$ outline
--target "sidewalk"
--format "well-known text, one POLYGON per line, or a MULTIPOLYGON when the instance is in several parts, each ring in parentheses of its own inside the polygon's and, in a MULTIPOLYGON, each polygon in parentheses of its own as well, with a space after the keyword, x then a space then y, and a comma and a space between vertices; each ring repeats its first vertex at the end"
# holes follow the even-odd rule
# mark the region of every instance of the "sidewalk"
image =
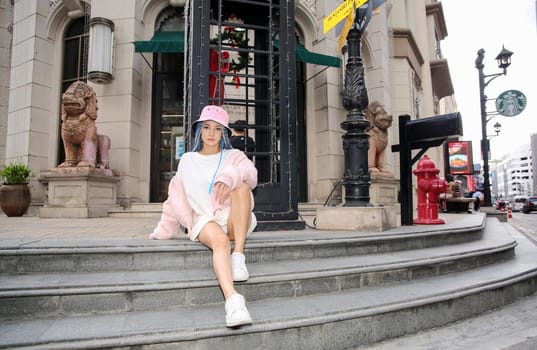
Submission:
POLYGON ((63 219, 51 218, 27 217, 7 217, 3 215, 0 218, 0 240, 106 240, 129 239, 145 239, 147 234, 152 232, 159 220, 158 218, 93 218, 89 219, 67 218, 63 219))
MULTIPOLYGON (((63 219, 31 217, 8 217, 0 214, 0 241, 17 241, 21 242, 31 240, 65 240, 69 241, 84 240, 145 240, 147 234, 151 233, 158 223, 159 218, 93 218, 89 219, 67 218, 63 219)), ((473 214, 443 214, 439 216, 447 222, 443 225, 425 225, 403 226, 381 232, 358 232, 364 234, 372 234, 407 233, 436 230, 442 230, 457 227, 479 226, 483 220, 483 214, 477 213, 473 214)), ((295 234, 328 234, 349 233, 357 231, 331 231, 306 228, 306 230, 298 231, 291 231, 295 234)), ((251 237, 279 235, 288 231, 269 231, 267 232, 254 232, 251 237)))

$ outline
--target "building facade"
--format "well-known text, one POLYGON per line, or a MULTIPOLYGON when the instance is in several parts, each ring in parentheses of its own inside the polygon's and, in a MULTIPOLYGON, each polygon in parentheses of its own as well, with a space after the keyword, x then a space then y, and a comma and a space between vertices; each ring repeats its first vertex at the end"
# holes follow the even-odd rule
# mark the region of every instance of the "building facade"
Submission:
POLYGON ((497 162, 496 169, 497 187, 495 184, 494 188, 497 188, 497 198, 512 199, 516 196, 529 196, 534 195, 534 180, 533 171, 532 150, 529 144, 518 147, 504 156, 501 161, 497 162))
MULTIPOLYGON (((533 155, 537 154, 537 134, 531 134, 530 137, 530 147, 531 153, 533 158, 533 155)), ((537 177, 533 175, 533 188, 534 190, 533 195, 537 194, 535 192, 537 188, 537 177)), ((532 174, 537 174, 537 163, 532 160, 532 174)))
MULTIPOLYGON (((211 70, 209 55, 212 40, 226 31, 230 24, 253 35, 246 42, 250 66, 234 66, 240 70, 222 75, 225 99, 220 102, 230 111, 231 121, 246 118, 250 127, 248 131, 258 144, 256 160, 267 194, 288 173, 292 188, 281 187, 292 196, 285 200, 305 202, 324 202, 339 184, 344 172, 341 123, 348 114, 342 105, 345 54, 338 47, 337 28, 323 34, 323 20, 342 2, 318 0, 273 1, 147 0, 117 1, 95 0, 0 0, 0 145, 0 163, 25 162, 37 173, 54 168, 63 161, 63 148, 60 134, 61 95, 76 80, 86 81, 96 91, 98 102, 97 131, 111 138, 110 165, 120 176, 118 195, 120 204, 126 207, 135 202, 160 202, 165 198, 167 184, 177 165, 177 139, 188 138, 187 130, 200 106, 222 96, 209 93, 211 70), (258 76, 262 70, 261 61, 272 67, 285 65, 291 79, 285 84, 281 70, 276 76, 267 90, 287 88, 285 93, 270 91, 272 102, 277 100, 279 113, 260 109, 259 102, 264 93, 258 76), (111 24, 111 52, 89 46, 91 27, 96 19, 111 24), (176 42, 184 41, 183 47, 176 50, 136 48, 136 46, 154 43, 173 31, 176 42), (111 54, 111 71, 92 74, 92 65, 108 59, 111 54), (248 8, 267 8, 268 17, 278 17, 279 22, 267 22, 248 8), (273 57, 284 57, 286 50, 305 52, 307 58, 280 58, 274 65, 273 57), (340 61, 339 66, 312 58, 316 53, 340 61), (275 23, 279 26, 277 35, 267 39, 259 32, 272 29, 275 23), (266 137, 262 131, 278 124, 278 131, 266 137), (196 19, 194 2, 205 11, 196 19), (278 94, 286 98, 287 110, 281 107, 278 94)), ((388 0, 378 7, 362 37, 362 55, 369 101, 379 101, 394 117, 386 153, 386 166, 397 178, 399 174, 398 154, 391 152, 390 146, 398 144, 398 115, 407 114, 416 119, 456 111, 448 64, 441 50, 441 41, 448 35, 441 2, 433 0, 398 1, 388 0)), ((32 208, 41 207, 46 199, 46 189, 35 179, 32 184, 32 208)), ((426 152, 441 169, 443 162, 441 147, 426 152)), ((240 55, 241 50, 230 48, 229 52, 240 55)))

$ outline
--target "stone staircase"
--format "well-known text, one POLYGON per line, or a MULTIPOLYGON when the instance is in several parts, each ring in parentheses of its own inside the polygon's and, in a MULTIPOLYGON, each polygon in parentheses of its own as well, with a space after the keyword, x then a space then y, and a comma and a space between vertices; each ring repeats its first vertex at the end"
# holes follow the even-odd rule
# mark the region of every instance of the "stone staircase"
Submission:
POLYGON ((109 211, 109 217, 121 218, 140 217, 152 217, 159 218, 162 212, 162 203, 132 203, 130 208, 120 208, 109 211))
MULTIPOLYGON (((159 218, 162 212, 162 203, 132 203, 130 208, 120 208, 109 210, 109 217, 120 218, 143 218, 141 217, 150 218, 152 217, 159 218)), ((304 222, 306 227, 315 228, 315 223, 316 209, 322 207, 322 203, 299 203, 298 207, 299 213, 299 220, 304 222)), ((268 227, 261 222, 257 230, 276 230, 273 228, 268 227)), ((290 226, 293 230, 295 225, 292 223, 289 225, 270 225, 279 229, 279 226, 290 226)))
MULTIPOLYGON (((130 208, 120 208, 109 211, 109 216, 118 218, 141 217, 160 217, 162 210, 162 203, 132 203, 130 208)), ((316 213, 316 209, 322 207, 322 203, 299 203, 298 207, 299 213, 303 218, 307 225, 314 226, 313 221, 316 213)))
POLYGON ((324 207, 322 203, 316 203, 311 202, 307 203, 298 203, 299 218, 300 218, 305 221, 306 227, 313 228, 315 228, 316 209, 324 207))
POLYGON ((247 243, 247 259, 251 277, 247 282, 236 285, 238 292, 244 294, 254 321, 253 325, 236 329, 225 328, 223 299, 211 268, 211 253, 200 244, 186 240, 161 241, 131 240, 40 242, 34 245, 3 247, 0 252, 0 348, 19 349, 88 349, 103 348, 126 349, 222 349, 346 349, 455 322, 507 304, 537 291, 537 248, 510 225, 480 214, 462 216, 456 223, 445 225, 404 227, 380 233, 297 231, 255 233, 247 243))

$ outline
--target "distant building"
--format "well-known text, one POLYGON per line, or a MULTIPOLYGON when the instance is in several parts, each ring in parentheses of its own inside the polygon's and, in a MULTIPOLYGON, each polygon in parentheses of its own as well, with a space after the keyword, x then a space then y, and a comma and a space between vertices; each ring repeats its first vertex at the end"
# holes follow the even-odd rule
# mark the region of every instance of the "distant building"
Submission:
POLYGON ((535 186, 533 177, 532 150, 528 144, 516 148, 511 152, 507 154, 497 163, 496 172, 497 185, 493 186, 498 189, 497 197, 504 198, 512 198, 518 195, 533 195, 535 186))
MULTIPOLYGON (((537 155, 537 134, 533 134, 530 137, 530 141, 531 153, 533 156, 533 154, 537 155)), ((535 194, 535 189, 537 189, 537 177, 533 176, 533 186, 534 192, 531 194, 535 194)), ((536 162, 532 162, 532 170, 533 174, 537 174, 537 164, 536 162)))

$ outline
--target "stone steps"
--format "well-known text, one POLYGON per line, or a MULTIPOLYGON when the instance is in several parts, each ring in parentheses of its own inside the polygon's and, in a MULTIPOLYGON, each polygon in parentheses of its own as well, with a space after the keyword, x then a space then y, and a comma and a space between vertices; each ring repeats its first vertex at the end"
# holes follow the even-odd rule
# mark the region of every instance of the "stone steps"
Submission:
MULTIPOLYGON (((299 204, 299 220, 269 221, 258 220, 256 231, 276 231, 284 229, 285 230, 303 230, 307 224, 312 228, 316 212, 311 210, 312 205, 314 206, 317 204, 312 204, 307 207, 304 213, 301 212, 301 207, 299 204)), ((130 208, 116 208, 108 211, 108 216, 114 218, 160 218, 162 211, 162 203, 133 203, 130 208)))
POLYGON ((223 301, 210 267, 210 256, 202 245, 184 240, 166 241, 39 242, 0 249, 0 348, 21 349, 74 349, 115 348, 120 349, 205 348, 264 349, 346 349, 454 322, 512 302, 537 290, 537 248, 509 225, 493 219, 478 214, 462 217, 459 225, 419 226, 382 233, 326 232, 257 233, 246 243, 251 279, 236 286, 246 297, 255 324, 237 329, 225 328, 223 301))
POLYGON ((521 272, 522 264, 507 262, 496 266, 402 284, 397 284, 361 290, 352 290, 334 294, 309 295, 295 298, 268 299, 247 304, 254 319, 254 325, 234 330, 226 329, 223 325, 223 305, 210 305, 166 311, 130 312, 108 315, 35 319, 22 321, 4 322, 0 325, 0 348, 63 349, 83 349, 107 347, 147 349, 167 347, 180 349, 203 348, 274 349, 278 348, 301 349, 344 349, 354 346, 377 342, 383 339, 439 326, 472 316, 513 301, 536 290, 536 272, 534 268, 521 272))
MULTIPOLYGON (((132 203, 130 208, 116 208, 109 210, 109 216, 117 218, 142 217, 152 217, 159 218, 162 212, 162 203, 132 203)), ((299 203, 298 207, 299 213, 304 219, 308 225, 313 226, 313 218, 315 217, 317 208, 322 207, 322 203, 299 203)))
MULTIPOLYGON (((75 242, 65 241, 39 241, 22 245, 3 246, 0 250, 0 275, 33 273, 60 272, 134 271, 183 269, 195 267, 204 268, 210 267, 212 263, 211 253, 197 242, 192 242, 186 239, 160 241, 156 240, 125 240, 87 241, 79 240, 75 242)), ((325 231, 320 233, 313 231, 257 232, 247 240, 246 253, 250 264, 264 263, 302 259, 323 258, 391 252, 442 246, 475 241, 482 238, 484 223, 484 215, 453 228, 442 225, 417 227, 411 232, 396 230, 381 233, 325 231)))
POLYGON ((126 208, 122 209, 120 208, 112 210, 109 210, 109 217, 121 218, 138 217, 152 217, 159 218, 162 212, 162 203, 132 203, 130 208, 126 208))
MULTIPOLYGON (((219 303, 223 299, 211 268, 141 271, 124 271, 77 273, 40 273, 0 276, 0 309, 2 313, 0 319, 21 318, 21 314, 27 318, 64 315, 79 315, 128 311, 163 310, 189 306, 219 303)), ((440 275, 479 267, 509 259, 513 256, 516 242, 508 237, 490 233, 480 241, 453 245, 450 252, 442 247, 403 251, 396 254, 391 253, 281 261, 248 265, 251 276, 248 282, 237 285, 237 290, 250 301, 326 293, 332 293, 355 288, 364 288, 440 275)))
POLYGON ((529 296, 521 298, 514 302, 473 317, 444 326, 418 332, 384 340, 373 344, 364 345, 346 350, 389 350, 412 349, 431 349, 454 350, 467 349, 500 350, 532 350, 537 349, 537 320, 534 316, 537 312, 537 293, 529 296))
POLYGON ((317 209, 323 207, 323 203, 316 203, 311 202, 307 203, 299 203, 298 206, 299 216, 305 221, 306 225, 312 228, 314 228, 316 224, 315 220, 316 222, 317 209))

